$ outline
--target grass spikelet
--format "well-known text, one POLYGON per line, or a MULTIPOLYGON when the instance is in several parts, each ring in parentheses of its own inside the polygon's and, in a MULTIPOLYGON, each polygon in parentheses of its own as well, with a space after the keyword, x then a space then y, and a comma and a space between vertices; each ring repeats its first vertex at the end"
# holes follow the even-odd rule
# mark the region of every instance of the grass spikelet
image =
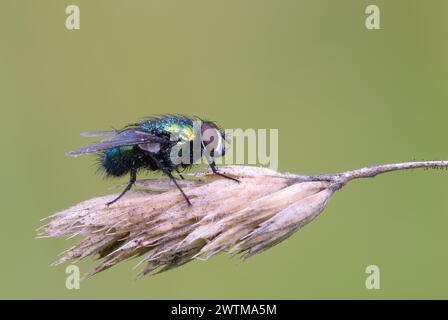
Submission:
POLYGON ((39 237, 68 237, 76 235, 82 237, 78 243, 63 253, 55 265, 96 255, 102 260, 87 276, 91 276, 130 258, 140 257, 140 275, 159 273, 178 267, 197 258, 206 260, 224 251, 239 255, 245 259, 262 252, 284 240, 317 217, 325 208, 332 195, 352 179, 370 177, 386 172, 418 168, 448 168, 448 161, 424 161, 374 166, 335 174, 308 176, 279 173, 266 168, 235 166, 220 167, 221 172, 238 179, 240 183, 215 175, 210 172, 191 174, 190 179, 178 181, 192 202, 192 206, 188 206, 176 188, 167 179, 138 181, 138 185, 145 189, 130 191, 119 201, 108 207, 106 203, 117 195, 109 195, 88 200, 50 216, 50 222, 39 229, 39 237))

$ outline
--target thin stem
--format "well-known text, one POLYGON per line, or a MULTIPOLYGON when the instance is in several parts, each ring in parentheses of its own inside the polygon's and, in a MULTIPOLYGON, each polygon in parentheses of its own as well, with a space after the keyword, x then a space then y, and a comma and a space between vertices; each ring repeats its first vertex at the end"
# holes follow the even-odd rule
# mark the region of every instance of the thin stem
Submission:
POLYGON ((309 176, 303 180, 312 181, 332 181, 344 184, 351 180, 361 178, 367 178, 374 177, 380 174, 388 172, 403 170, 422 168, 444 169, 448 169, 448 161, 444 160, 436 160, 432 161, 421 161, 400 163, 388 164, 376 165, 353 170, 351 170, 334 174, 328 174, 309 176))

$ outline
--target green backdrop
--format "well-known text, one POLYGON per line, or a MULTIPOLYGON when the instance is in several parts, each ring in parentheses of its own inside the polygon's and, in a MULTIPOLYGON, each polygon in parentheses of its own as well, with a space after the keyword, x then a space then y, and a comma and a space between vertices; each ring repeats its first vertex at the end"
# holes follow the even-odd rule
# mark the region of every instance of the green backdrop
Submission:
MULTIPOLYGON (((136 1, 103 0, 43 1, 3 0, 0 4, 0 130, 1 148, 0 298, 158 298, 307 298, 448 298, 448 232, 448 173, 436 170, 399 172, 352 183, 334 196, 322 216, 289 239, 270 250, 243 263, 223 254, 207 262, 197 261, 170 272, 134 281, 136 260, 125 263, 81 283, 81 290, 66 290, 65 266, 49 267, 59 252, 74 243, 74 239, 35 239, 35 229, 41 225, 40 219, 85 199, 112 192, 111 187, 125 181, 103 180, 97 174, 91 157, 71 159, 63 153, 87 142, 79 132, 119 127, 149 114, 184 113, 210 118, 229 128, 279 128, 279 170, 308 174, 340 171, 377 163, 408 161, 414 159, 448 159, 446 126, 447 104, 448 3, 442 0, 422 1, 374 1, 381 11, 381 30, 366 30, 364 10, 371 1, 293 0, 180 0, 136 1), (65 7, 77 3, 81 12, 81 30, 68 31, 65 27, 65 7), (367 290, 365 268, 373 263, 381 269, 381 290, 367 290)), ((84 272, 95 264, 91 258, 79 264, 84 272)))

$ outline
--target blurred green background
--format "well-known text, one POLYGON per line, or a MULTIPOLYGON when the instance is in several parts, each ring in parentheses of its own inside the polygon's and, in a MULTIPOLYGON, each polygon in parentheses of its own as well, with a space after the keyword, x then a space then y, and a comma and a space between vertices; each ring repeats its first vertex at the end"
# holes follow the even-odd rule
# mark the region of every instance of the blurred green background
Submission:
MULTIPOLYGON (((2 0, 0 6, 0 35, 1 189, 2 209, 0 229, 0 298, 158 298, 280 298, 291 299, 314 298, 448 298, 448 231, 448 172, 435 170, 399 172, 352 183, 335 195, 323 215, 288 240, 242 264, 224 254, 207 262, 197 261, 170 272, 134 281, 136 260, 125 263, 81 283, 81 290, 66 290, 65 285, 65 266, 49 267, 59 252, 74 243, 74 239, 35 239, 35 229, 41 225, 40 219, 85 199, 112 192, 111 187, 124 181, 102 180, 97 174, 91 157, 69 158, 63 153, 88 142, 79 132, 119 127, 149 114, 184 113, 215 119, 226 128, 279 128, 279 170, 307 174, 342 171, 376 163, 408 161, 414 159, 448 159, 446 127, 447 103, 448 3, 442 0, 422 1, 374 1, 381 8, 381 30, 368 31, 365 27, 365 8, 371 1, 226 0, 146 0, 46 1, 2 0), (65 28, 65 7, 76 3, 81 9, 81 30, 69 31, 65 28), (381 290, 365 289, 365 267, 373 263, 381 268, 381 290)), ((86 271, 96 263, 89 258, 80 264, 81 271, 86 271)))

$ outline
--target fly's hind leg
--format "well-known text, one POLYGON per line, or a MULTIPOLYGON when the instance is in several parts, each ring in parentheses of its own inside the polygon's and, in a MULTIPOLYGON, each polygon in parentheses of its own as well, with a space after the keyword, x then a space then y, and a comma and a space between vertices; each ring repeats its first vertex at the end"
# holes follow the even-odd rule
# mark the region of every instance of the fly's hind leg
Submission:
POLYGON ((106 205, 109 206, 116 202, 130 190, 135 183, 136 182, 137 174, 137 170, 134 168, 132 168, 130 174, 130 179, 127 185, 120 195, 113 200, 107 203, 106 205))

